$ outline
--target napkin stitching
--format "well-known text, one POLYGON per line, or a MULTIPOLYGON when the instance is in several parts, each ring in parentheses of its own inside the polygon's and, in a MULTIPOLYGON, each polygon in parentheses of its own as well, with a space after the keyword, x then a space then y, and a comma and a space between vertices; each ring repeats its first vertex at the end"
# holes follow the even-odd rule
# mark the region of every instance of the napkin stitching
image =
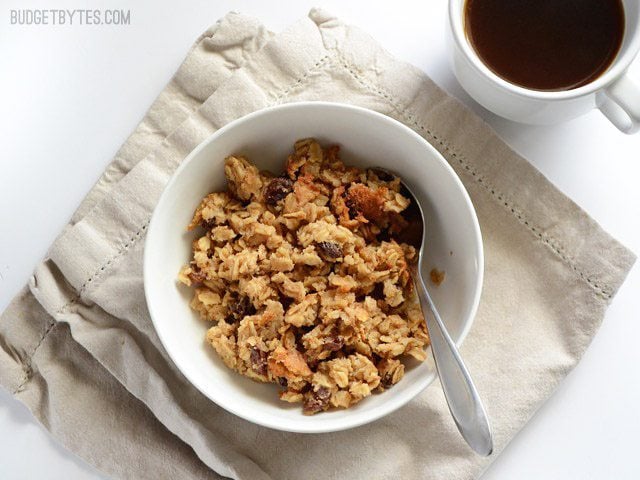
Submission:
POLYGON ((312 66, 302 75, 294 82, 287 87, 283 88, 280 93, 274 96, 274 100, 273 104, 275 104, 290 94, 293 90, 301 85, 313 73, 321 67, 325 65, 332 57, 328 54, 320 59, 312 66))
MULTIPOLYGON (((55 311, 55 315, 59 315, 67 308, 74 304, 81 296, 92 281, 109 267, 115 260, 128 251, 130 247, 134 245, 148 225, 150 220, 148 220, 120 249, 117 253, 112 256, 83 283, 74 297, 55 311)), ((20 384, 14 389, 13 394, 14 395, 22 391, 27 383, 31 378, 33 373, 32 364, 33 357, 52 329, 57 323, 55 319, 48 324, 39 341, 22 363, 24 374, 23 378, 20 384)))
MULTIPOLYGON (((21 392, 31 377, 33 373, 32 360, 36 352, 56 323, 54 319, 53 321, 49 321, 47 326, 41 338, 22 364, 24 373, 24 377, 20 384, 16 387, 12 393, 13 396, 21 392)), ((68 306, 70 304, 73 302, 69 302, 68 306)))
POLYGON ((612 289, 606 285, 601 286, 601 282, 592 279, 578 268, 564 251, 559 241, 553 237, 542 232, 540 228, 535 226, 526 218, 524 214, 509 201, 507 197, 490 184, 462 154, 458 154, 447 143, 418 121, 399 100, 382 88, 365 80, 355 71, 355 67, 342 56, 338 55, 341 66, 347 70, 350 75, 369 91, 387 100, 405 119, 424 132, 437 142, 470 173, 473 178, 503 206, 515 216, 517 220, 529 230, 545 244, 592 288, 596 294, 606 300, 610 300, 613 296, 612 289))
MULTIPOLYGON (((78 298, 82 295, 91 282, 95 279, 118 258, 129 250, 130 247, 134 245, 141 236, 142 232, 144 232, 150 223, 150 218, 142 226, 122 247, 86 280, 80 287, 78 291, 78 298)), ((61 314, 61 311, 56 312, 61 314)))

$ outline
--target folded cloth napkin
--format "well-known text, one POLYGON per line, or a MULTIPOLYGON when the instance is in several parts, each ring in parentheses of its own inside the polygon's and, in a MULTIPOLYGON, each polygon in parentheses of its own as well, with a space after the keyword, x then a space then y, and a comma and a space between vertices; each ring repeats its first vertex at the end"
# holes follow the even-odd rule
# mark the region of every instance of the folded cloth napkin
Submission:
POLYGON ((313 10, 309 16, 279 35, 272 35, 257 21, 232 12, 199 39, 176 74, 73 217, 25 288, 5 311, 0 322, 0 383, 30 408, 39 420, 67 447, 108 474, 126 478, 227 477, 256 479, 339 478, 477 478, 576 364, 601 323, 604 313, 636 257, 601 229, 591 218, 499 139, 489 127, 417 69, 390 56, 367 35, 320 10, 313 10), (462 351, 487 407, 495 437, 495 452, 491 458, 479 458, 464 444, 454 426, 437 382, 402 409, 368 425, 339 433, 311 435, 285 433, 254 425, 225 412, 194 389, 167 357, 152 326, 143 296, 142 256, 145 231, 157 199, 174 169, 195 146, 227 122, 265 106, 302 100, 326 100, 350 103, 376 110, 402 121, 432 143, 455 169, 473 200, 483 233, 485 250, 485 282, 479 312, 462 351))

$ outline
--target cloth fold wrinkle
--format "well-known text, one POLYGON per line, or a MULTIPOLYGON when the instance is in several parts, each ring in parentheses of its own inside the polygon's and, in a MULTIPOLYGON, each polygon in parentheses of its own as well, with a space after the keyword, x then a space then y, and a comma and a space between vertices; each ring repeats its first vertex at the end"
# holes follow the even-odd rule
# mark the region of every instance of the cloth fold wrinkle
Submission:
MULTIPOLYGON (((191 114, 178 107, 153 114, 174 129, 163 137, 131 137, 121 150, 131 147, 128 170, 110 176, 111 182, 97 185, 76 215, 76 220, 53 245, 49 261, 39 267, 32 289, 42 306, 58 320, 40 342, 49 347, 48 337, 69 330, 66 340, 92 355, 102 369, 122 386, 118 392, 148 409, 160 423, 195 450, 189 469, 202 462, 221 474, 237 478, 299 478, 302 472, 309 478, 364 478, 371 472, 414 478, 476 478, 493 459, 478 458, 463 444, 450 419, 440 389, 432 386, 402 409, 374 423, 348 431, 314 436, 279 432, 253 425, 222 410, 189 385, 165 354, 154 332, 141 294, 143 241, 148 219, 169 175, 189 151, 217 128, 249 112, 278 103, 314 99, 341 101, 375 109, 407 124, 437 147, 462 179, 476 207, 484 237, 486 261, 485 286, 478 316, 462 350, 493 420, 497 455, 576 363, 598 328, 608 303, 636 258, 493 134, 489 127, 415 68, 393 58, 364 33, 317 9, 309 16, 275 37, 254 20, 232 13, 220 21, 214 35, 204 34, 183 64, 206 70, 219 80, 210 85, 191 114), (66 304, 49 270, 58 267, 70 287, 66 304), (227 64, 218 60, 232 54, 246 62, 232 73, 227 64), (551 225, 559 250, 538 225, 551 225), (589 232, 589 237, 576 239, 576 233, 589 232), (206 49, 212 41, 223 47, 206 49)), ((137 465, 113 467, 69 441, 68 434, 50 428, 63 442, 109 473, 144 478, 137 465)), ((20 397, 39 416, 37 385, 27 382, 20 397)), ((0 335, 22 306, 34 299, 19 297, 0 322, 0 335)), ((181 78, 194 92, 208 79, 185 73, 181 78)), ((174 86, 174 81, 165 89, 163 102, 171 106, 174 86)), ((35 356, 35 374, 43 375, 48 364, 35 356)), ((142 131, 156 120, 146 119, 137 130, 142 131)), ((68 416, 70 412, 51 410, 51 415, 68 416)), ((3 360, 0 378, 6 387, 3 360)))

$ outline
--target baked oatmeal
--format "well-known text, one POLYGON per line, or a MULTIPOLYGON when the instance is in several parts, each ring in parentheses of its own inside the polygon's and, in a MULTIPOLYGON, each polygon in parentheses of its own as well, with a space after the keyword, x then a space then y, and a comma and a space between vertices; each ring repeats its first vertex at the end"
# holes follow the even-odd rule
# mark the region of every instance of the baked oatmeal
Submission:
POLYGON ((430 272, 430 279, 433 284, 437 287, 441 285, 444 281, 446 276, 445 272, 436 268, 433 268, 430 272))
POLYGON ((208 194, 197 208, 188 229, 201 232, 193 244, 193 258, 179 273, 179 281, 195 289, 191 306, 205 320, 212 323, 205 338, 228 367, 256 381, 276 383, 281 387, 280 398, 288 402, 302 402, 304 414, 314 414, 333 407, 348 408, 376 391, 389 389, 404 377, 404 359, 411 357, 423 362, 429 342, 425 323, 415 295, 407 263, 417 261, 416 248, 398 240, 411 226, 405 215, 411 201, 402 193, 400 179, 383 170, 348 167, 339 159, 339 146, 322 147, 314 138, 297 141, 280 177, 262 171, 241 155, 226 158, 224 170, 228 185, 227 191, 208 194))

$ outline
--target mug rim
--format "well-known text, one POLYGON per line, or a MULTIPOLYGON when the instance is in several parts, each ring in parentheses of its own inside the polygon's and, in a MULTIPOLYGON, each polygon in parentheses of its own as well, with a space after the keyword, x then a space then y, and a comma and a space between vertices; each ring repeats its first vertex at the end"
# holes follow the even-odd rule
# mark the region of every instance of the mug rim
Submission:
POLYGON ((449 20, 454 40, 459 48, 464 54, 474 68, 497 85, 513 94, 529 98, 548 101, 572 99, 598 92, 622 77, 640 50, 640 27, 636 28, 632 35, 626 50, 622 55, 618 54, 609 68, 602 74, 590 83, 573 89, 557 91, 548 91, 529 89, 513 83, 501 77, 490 69, 480 58, 468 40, 463 26, 464 6, 468 0, 449 0, 448 11, 449 20))

